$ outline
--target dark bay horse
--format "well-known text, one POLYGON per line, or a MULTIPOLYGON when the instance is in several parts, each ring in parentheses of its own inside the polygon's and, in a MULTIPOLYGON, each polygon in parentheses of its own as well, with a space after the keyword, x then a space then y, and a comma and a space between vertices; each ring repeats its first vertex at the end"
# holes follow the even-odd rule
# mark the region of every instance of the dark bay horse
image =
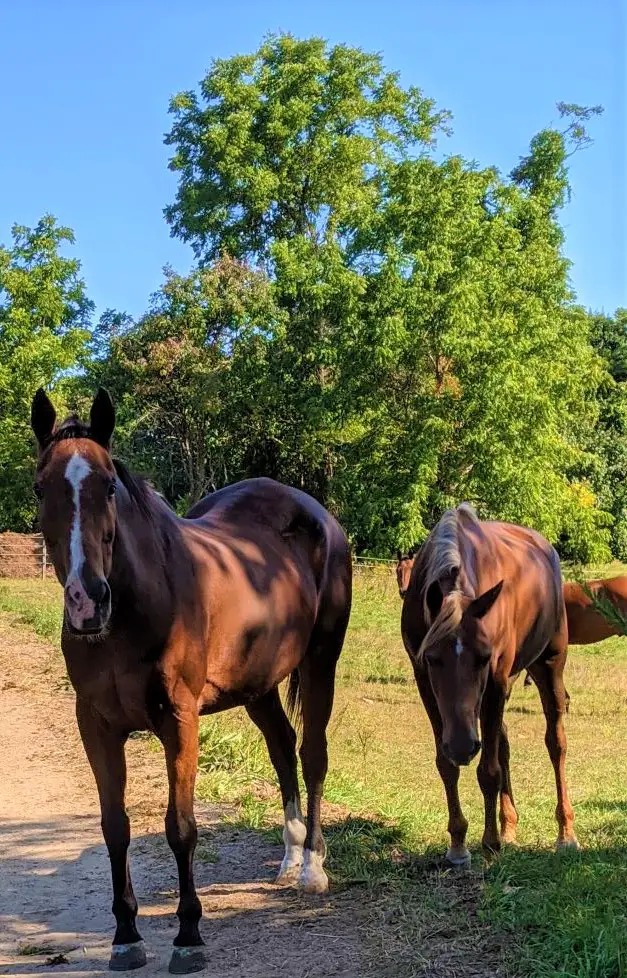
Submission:
POLYGON ((146 483, 132 476, 109 452, 116 417, 109 396, 100 389, 92 405, 89 426, 72 417, 57 427, 54 408, 41 389, 32 402, 32 426, 40 446, 35 491, 39 499, 41 528, 64 594, 63 652, 76 697, 77 724, 99 791, 103 832, 110 856, 116 925, 110 967, 120 971, 146 964, 146 953, 136 926, 137 907, 126 858, 131 833, 125 807, 125 743, 132 730, 152 730, 164 745, 169 786, 166 835, 177 862, 180 883, 179 924, 169 970, 183 974, 204 967, 199 924, 202 909, 194 887, 193 860, 197 836, 193 804, 198 755, 198 717, 242 704, 263 734, 279 780, 285 815, 285 853, 278 879, 297 883, 304 891, 323 892, 329 885, 323 867, 325 847, 320 825, 320 806, 327 765, 326 729, 332 709, 336 663, 342 647, 351 606, 351 559, 345 535, 338 524, 313 498, 268 479, 251 479, 218 491, 197 504, 186 519, 179 519, 146 483), (302 764, 308 799, 306 824, 302 818, 297 777, 296 735, 279 698, 278 683, 290 676, 288 703, 302 711, 302 764))
POLYGON ((568 642, 560 566, 557 553, 543 537, 531 530, 499 522, 480 522, 471 508, 464 504, 445 513, 418 553, 402 610, 402 636, 413 666, 419 691, 433 728, 436 746, 436 764, 444 784, 448 804, 450 843, 446 860, 453 865, 468 865, 471 857, 465 845, 467 826, 458 795, 459 765, 466 765, 481 751, 477 775, 485 803, 484 849, 491 853, 515 838, 517 816, 511 786, 507 732, 502 717, 514 677, 527 668, 539 689, 546 720, 546 744, 554 768, 557 790, 558 846, 578 846, 573 827, 574 815, 565 780, 566 739, 562 722, 567 703, 563 677, 568 642), (497 800, 500 794, 500 836, 497 827, 497 800), (483 744, 479 739, 479 720, 483 744))
POLYGON ((624 634, 618 623, 609 621, 595 606, 592 597, 614 608, 623 618, 627 620, 627 576, 618 576, 607 580, 594 580, 585 583, 589 593, 577 582, 568 582, 564 583, 564 596, 568 626, 569 644, 578 645, 585 645, 597 643, 609 637, 624 634))

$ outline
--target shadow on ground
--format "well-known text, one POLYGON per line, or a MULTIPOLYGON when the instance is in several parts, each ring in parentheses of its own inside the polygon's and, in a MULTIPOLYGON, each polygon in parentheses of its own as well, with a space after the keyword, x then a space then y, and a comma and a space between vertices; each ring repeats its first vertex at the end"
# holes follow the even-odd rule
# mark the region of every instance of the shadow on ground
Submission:
MULTIPOLYGON (((318 976, 411 975, 452 976, 472 945, 475 964, 465 967, 466 976, 498 975, 498 943, 483 942, 476 915, 479 881, 472 873, 464 880, 441 871, 436 859, 412 858, 402 851, 400 831, 376 820, 347 818, 329 829, 330 869, 345 875, 351 866, 354 870, 348 888, 335 885, 329 895, 313 898, 274 884, 283 848, 263 833, 209 824, 201 818, 196 877, 203 908, 202 932, 207 946, 208 975, 298 978, 318 976)), ((100 975, 106 972, 112 928, 108 858, 104 844, 83 844, 99 830, 95 815, 50 820, 4 821, 0 826, 0 974, 41 975, 52 958, 59 962, 50 970, 63 975, 100 975)), ((140 907, 139 926, 150 956, 143 976, 165 974, 176 927, 176 881, 173 860, 163 834, 146 833, 135 838, 131 850, 132 875, 140 907)))

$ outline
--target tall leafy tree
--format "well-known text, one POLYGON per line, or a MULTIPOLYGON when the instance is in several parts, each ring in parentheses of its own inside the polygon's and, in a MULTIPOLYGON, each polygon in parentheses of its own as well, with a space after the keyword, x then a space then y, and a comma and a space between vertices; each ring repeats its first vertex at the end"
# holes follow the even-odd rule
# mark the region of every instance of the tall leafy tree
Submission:
POLYGON ((197 92, 184 92, 172 99, 173 127, 165 142, 175 148, 170 167, 180 175, 176 200, 165 212, 173 232, 191 243, 202 265, 226 251, 267 271, 282 316, 279 329, 268 334, 256 404, 256 426, 245 465, 307 488, 340 514, 358 549, 383 550, 421 538, 444 506, 468 497, 483 513, 535 524, 570 553, 597 557, 606 553, 607 529, 588 472, 592 462, 581 432, 595 424, 595 390, 604 371, 588 342, 588 324, 574 313, 558 213, 568 195, 567 155, 587 141, 585 122, 599 110, 561 104, 564 126, 539 132, 508 179, 455 158, 438 161, 433 152, 434 138, 446 127, 447 116, 416 89, 403 89, 397 76, 386 72, 379 58, 356 49, 282 36, 269 38, 255 54, 214 62, 197 92))
POLYGON ((614 555, 622 560, 627 560, 627 309, 617 309, 614 315, 588 314, 592 344, 606 365, 607 372, 598 391, 599 416, 598 422, 592 433, 591 445, 594 449, 594 464, 591 470, 591 478, 601 503, 612 515, 614 519, 612 530, 612 548, 614 555))
POLYGON ((164 285, 153 297, 150 311, 135 324, 111 312, 101 326, 108 354, 91 368, 93 380, 107 385, 118 401, 120 446, 136 465, 150 473, 164 492, 183 509, 209 491, 239 477, 243 445, 252 440, 251 411, 242 412, 243 405, 254 395, 261 371, 254 366, 267 333, 276 323, 277 313, 269 292, 266 277, 236 260, 225 257, 187 276, 179 276, 167 268, 164 285))
POLYGON ((59 225, 52 216, 46 216, 33 228, 15 225, 12 230, 12 244, 0 247, 0 529, 31 530, 35 511, 32 492, 33 453, 28 418, 33 391, 40 386, 56 386, 58 399, 63 399, 63 384, 68 372, 84 363, 87 356, 93 305, 87 298, 78 260, 63 253, 66 246, 75 242, 70 229, 59 225))
POLYGON ((274 279, 276 300, 286 315, 283 331, 272 342, 265 436, 252 450, 254 464, 329 501, 332 475, 337 462, 336 435, 339 414, 345 407, 338 385, 343 338, 357 318, 365 281, 357 268, 352 243, 358 229, 369 222, 380 195, 380 175, 384 161, 421 151, 430 145, 447 118, 417 88, 402 89, 396 74, 385 72, 380 57, 341 45, 330 48, 319 38, 302 41, 285 35, 268 39, 255 54, 215 62, 201 84, 200 94, 185 92, 172 99, 173 128, 165 141, 175 149, 170 166, 181 177, 175 203, 165 211, 174 232, 191 243, 202 264, 225 252, 265 268, 274 279))

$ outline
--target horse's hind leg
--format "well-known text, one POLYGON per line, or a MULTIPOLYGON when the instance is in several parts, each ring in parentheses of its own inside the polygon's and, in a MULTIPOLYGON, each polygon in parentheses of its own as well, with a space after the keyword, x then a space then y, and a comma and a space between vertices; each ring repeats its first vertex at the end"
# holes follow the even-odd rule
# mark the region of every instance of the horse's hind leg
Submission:
POLYGON ((306 829, 301 810, 297 773, 296 735, 284 711, 277 687, 267 694, 246 707, 248 714, 263 734, 267 745, 270 758, 278 776, 282 797, 285 825, 283 833, 285 852, 277 880, 281 882, 294 882, 302 866, 306 829))
POLYGON ((310 648, 299 669, 300 689, 302 701, 303 733, 300 754, 307 793, 307 826, 303 856, 303 864, 298 883, 299 887, 306 892, 321 893, 328 889, 328 879, 323 867, 326 854, 326 846, 322 835, 320 813, 323 788, 328 766, 328 757, 326 729, 332 710, 337 655, 330 655, 326 649, 310 648))
POLYGON ((76 711, 79 728, 84 747, 96 781, 100 800, 102 829, 110 859, 113 890, 113 903, 112 910, 116 920, 116 928, 109 966, 111 970, 129 970, 146 965, 146 955, 143 942, 136 928, 137 902, 133 892, 128 863, 128 850, 130 839, 130 824, 125 808, 126 767, 124 749, 126 735, 112 729, 94 713, 89 705, 77 698, 76 711))
POLYGON ((530 666, 530 671, 539 690, 546 719, 546 731, 545 742, 554 768, 557 792, 556 818, 558 823, 558 832, 557 847, 579 847, 574 830, 574 811, 569 798, 565 772, 565 764, 567 747, 563 721, 563 717, 568 708, 568 695, 564 687, 563 674, 566 661, 566 644, 556 650, 548 649, 543 656, 530 666))

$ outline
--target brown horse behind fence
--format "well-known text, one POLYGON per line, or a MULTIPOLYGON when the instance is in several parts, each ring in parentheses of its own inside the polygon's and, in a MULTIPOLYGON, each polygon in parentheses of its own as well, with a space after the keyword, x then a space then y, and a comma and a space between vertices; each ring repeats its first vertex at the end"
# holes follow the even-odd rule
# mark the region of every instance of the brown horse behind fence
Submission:
POLYGON ((451 843, 446 858, 452 865, 467 865, 471 859, 465 844, 467 826, 458 795, 459 766, 467 764, 481 750, 477 775, 485 803, 484 848, 491 853, 515 838, 517 820, 509 769, 509 743, 502 717, 514 677, 527 668, 539 689, 546 720, 546 743, 555 772, 557 795, 558 846, 576 846, 573 811, 568 795, 565 774, 566 742, 563 725, 566 702, 563 674, 567 651, 567 630, 558 554, 540 534, 530 530, 499 522, 480 522, 471 508, 464 504, 445 513, 417 554, 403 606, 401 634, 413 665, 419 691, 433 728, 436 746, 436 765, 444 783, 448 806, 451 843), (497 827, 497 800, 500 796, 500 836, 497 827), (479 720, 483 744, 479 739, 479 720))
POLYGON ((125 743, 132 730, 152 730, 164 745, 169 785, 166 833, 177 863, 180 883, 179 923, 169 970, 180 974, 202 969, 201 906, 194 887, 193 860, 197 836, 193 804, 198 755, 198 716, 243 704, 263 734, 279 780, 285 815, 285 854, 278 878, 315 893, 329 886, 323 867, 325 848, 320 826, 320 806, 327 765, 326 730, 333 702, 335 671, 351 609, 351 560, 346 538, 336 521, 311 497, 267 479, 253 479, 222 489, 198 503, 186 519, 179 519, 147 484, 131 475, 109 452, 115 417, 109 396, 101 390, 93 402, 89 426, 72 417, 56 428, 54 407, 41 389, 32 402, 32 426, 40 445, 35 490, 40 502, 40 524, 59 580, 64 587, 63 651, 76 696, 77 723, 99 790, 103 832, 110 856, 116 924, 110 967, 120 971, 146 964, 146 953, 136 926, 137 905, 128 869, 129 822, 125 809, 125 743), (296 736, 281 703, 277 684, 290 675, 289 701, 302 709, 302 764, 308 799, 306 824, 301 813, 297 775, 296 736))

